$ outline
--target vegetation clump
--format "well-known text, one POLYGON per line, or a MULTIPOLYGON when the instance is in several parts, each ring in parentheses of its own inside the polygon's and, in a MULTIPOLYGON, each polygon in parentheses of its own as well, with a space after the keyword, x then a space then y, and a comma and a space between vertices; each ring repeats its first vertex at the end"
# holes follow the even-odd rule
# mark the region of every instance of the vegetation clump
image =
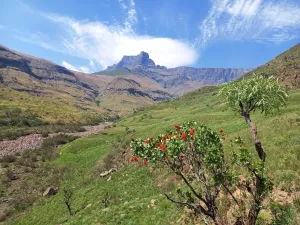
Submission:
POLYGON ((169 200, 177 204, 185 206, 193 210, 195 214, 200 215, 202 219, 206 224, 207 218, 217 225, 226 224, 255 225, 259 213, 263 206, 263 202, 267 195, 272 191, 273 185, 265 167, 266 154, 258 137, 256 124, 252 122, 250 116, 251 112, 259 109, 267 115, 283 107, 288 96, 285 90, 274 78, 255 77, 223 86, 220 90, 220 95, 224 97, 232 108, 243 116, 251 131, 253 143, 259 157, 258 161, 244 145, 241 136, 229 141, 233 149, 231 158, 225 159, 223 148, 224 130, 220 129, 220 135, 210 129, 205 125, 194 122, 185 123, 180 126, 175 124, 175 131, 165 134, 143 140, 131 138, 131 148, 133 152, 132 162, 142 159, 145 166, 150 162, 161 162, 165 165, 174 173, 181 178, 186 185, 186 190, 177 189, 177 199, 172 198, 166 194, 165 195, 169 200), (223 195, 229 200, 226 213, 222 212, 220 204, 223 195), (234 148, 234 144, 239 145, 234 148), (241 193, 239 196, 237 192, 241 193))

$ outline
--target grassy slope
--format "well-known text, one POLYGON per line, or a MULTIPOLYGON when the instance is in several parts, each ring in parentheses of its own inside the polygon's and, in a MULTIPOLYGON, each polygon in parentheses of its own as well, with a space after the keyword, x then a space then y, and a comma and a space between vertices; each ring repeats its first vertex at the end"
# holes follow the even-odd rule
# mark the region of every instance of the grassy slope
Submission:
MULTIPOLYGON (((0 123, 1 121, 1 117, 5 117, 5 113, 10 110, 17 109, 21 109, 23 112, 28 114, 50 124, 84 124, 97 123, 102 118, 107 116, 107 112, 99 107, 95 103, 83 102, 76 102, 74 99, 67 95, 65 97, 65 101, 76 103, 77 107, 71 104, 66 104, 59 100, 48 97, 43 97, 31 95, 25 92, 19 92, 9 88, 4 87, 0 87, 0 123)), ((31 127, 19 126, 0 126, 0 139, 5 138, 11 134, 13 136, 18 136, 24 134, 36 132, 44 130, 49 128, 40 125, 31 127)))
POLYGON ((258 75, 259 74, 263 74, 269 76, 274 76, 278 78, 279 80, 285 84, 290 87, 300 87, 300 75, 299 77, 300 71, 300 44, 298 44, 284 52, 276 57, 266 64, 246 74, 245 77, 251 76, 254 73, 258 75))
MULTIPOLYGON (((67 224, 168 224, 172 221, 177 221, 182 213, 180 209, 171 204, 161 195, 162 191, 157 188, 158 180, 153 178, 162 172, 158 171, 150 172, 146 167, 136 167, 132 165, 124 168, 113 175, 109 182, 104 178, 96 178, 91 175, 95 169, 98 161, 102 159, 108 153, 114 150, 111 143, 115 141, 119 135, 128 139, 130 135, 125 133, 125 127, 136 130, 135 137, 144 137, 157 134, 173 126, 173 124, 192 119, 207 124, 215 130, 224 129, 226 134, 226 138, 231 138, 240 135, 245 141, 247 146, 254 150, 251 146, 251 138, 248 128, 241 117, 233 114, 230 110, 225 111, 226 107, 221 103, 217 96, 215 87, 208 87, 199 92, 191 93, 179 99, 153 105, 146 111, 138 113, 119 122, 116 127, 107 130, 108 135, 97 135, 79 139, 62 147, 60 156, 53 165, 65 165, 69 168, 64 185, 75 188, 74 208, 78 208, 83 204, 93 204, 74 216, 67 224), (109 211, 105 212, 101 203, 106 193, 114 198, 109 207, 109 211), (151 199, 156 199, 157 208, 149 207, 151 199)), ((262 142, 267 153, 267 164, 276 185, 287 191, 292 186, 292 181, 297 183, 293 186, 299 189, 300 185, 299 173, 300 147, 300 93, 299 89, 291 91, 288 106, 282 113, 268 117, 257 114, 252 119, 257 123, 262 142)), ((61 191, 57 195, 48 199, 43 199, 23 217, 13 224, 31 224, 57 224, 69 216, 63 202, 61 191)), ((230 151, 225 144, 226 155, 230 151)))

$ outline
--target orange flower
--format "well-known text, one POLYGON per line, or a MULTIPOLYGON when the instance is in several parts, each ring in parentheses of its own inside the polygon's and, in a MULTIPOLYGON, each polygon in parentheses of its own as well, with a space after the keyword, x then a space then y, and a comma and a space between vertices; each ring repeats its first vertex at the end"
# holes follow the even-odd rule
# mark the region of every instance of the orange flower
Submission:
POLYGON ((132 141, 136 140, 132 137, 129 139, 132 141))
POLYGON ((195 129, 192 129, 189 134, 192 136, 195 132, 195 129))
POLYGON ((165 145, 161 145, 159 146, 162 151, 166 151, 166 146, 165 145))
POLYGON ((185 133, 181 135, 180 139, 186 141, 186 134, 185 133))
POLYGON ((175 126, 174 126, 176 130, 180 130, 180 126, 176 124, 175 126))
POLYGON ((131 161, 135 162, 136 161, 139 159, 135 156, 133 156, 131 161))

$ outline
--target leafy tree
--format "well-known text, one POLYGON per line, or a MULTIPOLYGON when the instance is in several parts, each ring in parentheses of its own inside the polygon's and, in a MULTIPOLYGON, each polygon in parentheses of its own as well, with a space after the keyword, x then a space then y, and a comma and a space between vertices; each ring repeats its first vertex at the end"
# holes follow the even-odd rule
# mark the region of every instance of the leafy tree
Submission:
POLYGON ((255 77, 250 79, 227 85, 221 88, 220 94, 226 98, 230 106, 239 111, 246 121, 252 131, 253 140, 260 159, 259 162, 253 160, 251 154, 244 145, 242 139, 238 137, 230 141, 230 145, 234 148, 233 153, 233 157, 226 160, 224 154, 223 145, 225 141, 225 132, 222 128, 219 133, 213 131, 206 126, 195 122, 190 122, 180 125, 175 125, 175 130, 156 137, 151 137, 145 140, 132 138, 130 146, 133 151, 132 162, 141 162, 146 166, 149 162, 154 163, 161 162, 174 173, 181 178, 186 185, 184 188, 178 188, 175 197, 165 194, 166 198, 175 203, 187 207, 193 210, 196 215, 200 215, 201 220, 208 225, 210 220, 217 225, 233 224, 238 225, 254 225, 258 214, 262 206, 262 201, 272 189, 272 184, 266 174, 264 164, 266 155, 257 136, 257 130, 255 125, 250 118, 250 113, 256 109, 260 109, 267 114, 271 113, 273 109, 278 109, 283 106, 287 97, 286 93, 279 83, 271 78, 267 79, 259 77, 255 77), (226 207, 222 207, 222 202, 229 201, 226 207))
POLYGON ((253 203, 250 208, 248 215, 248 225, 254 225, 261 208, 262 201, 264 200, 268 187, 268 181, 264 173, 265 169, 264 165, 266 158, 266 154, 262 146, 262 144, 257 134, 257 127, 250 117, 252 111, 261 110, 261 113, 268 115, 276 111, 285 106, 288 95, 284 87, 275 79, 272 77, 254 76, 249 79, 244 79, 238 82, 234 82, 226 85, 221 88, 219 94, 225 98, 230 106, 234 111, 239 112, 241 116, 243 116, 251 131, 253 143, 254 145, 260 160, 259 164, 260 164, 259 168, 254 168, 250 165, 247 166, 248 170, 255 176, 255 181, 252 189, 248 186, 250 194, 253 196, 253 203))
POLYGON ((257 129, 256 124, 252 122, 250 118, 250 114, 252 111, 259 110, 266 115, 268 115, 279 109, 285 105, 288 95, 284 87, 276 80, 272 77, 267 78, 260 76, 255 76, 249 79, 244 79, 238 82, 234 82, 224 86, 221 88, 219 94, 226 99, 230 107, 235 111, 240 113, 240 115, 244 117, 246 122, 251 129, 253 142, 260 159, 264 162, 265 160, 265 153, 261 145, 261 142, 258 138, 257 133, 257 129))

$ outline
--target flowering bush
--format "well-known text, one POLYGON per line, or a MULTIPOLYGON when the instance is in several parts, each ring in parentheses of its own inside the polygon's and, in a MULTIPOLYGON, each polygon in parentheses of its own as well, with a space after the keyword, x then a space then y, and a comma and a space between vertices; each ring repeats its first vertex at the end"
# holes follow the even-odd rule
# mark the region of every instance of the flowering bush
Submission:
POLYGON ((174 200, 165 194, 168 199, 175 203, 185 205, 193 210, 197 213, 203 214, 211 218, 217 224, 221 224, 220 220, 218 216, 216 201, 222 186, 231 183, 233 177, 229 171, 224 159, 224 154, 222 142, 224 134, 224 130, 220 130, 220 133, 213 131, 206 126, 195 122, 189 122, 181 125, 174 125, 174 131, 145 139, 146 140, 131 138, 131 142, 130 146, 133 151, 132 162, 142 161, 145 166, 148 162, 153 163, 160 162, 164 164, 176 174, 181 177, 189 189, 184 195, 179 189, 178 191, 180 199, 185 199, 185 201, 174 200))
POLYGON ((177 172, 183 171, 185 165, 192 165, 197 169, 197 164, 201 164, 211 172, 214 174, 213 179, 217 182, 216 176, 221 176, 224 172, 224 154, 220 136, 215 132, 203 125, 199 125, 195 122, 191 122, 180 125, 175 125, 175 131, 155 137, 148 138, 144 140, 131 138, 131 142, 130 146, 133 151, 133 156, 132 161, 142 160, 145 162, 155 162, 160 161, 167 165, 170 168, 177 172))
MULTIPOLYGON (((252 163, 252 156, 243 144, 243 140, 239 137, 229 141, 230 145, 233 149, 231 158, 226 163, 224 155, 223 146, 225 139, 225 131, 222 129, 218 132, 213 131, 206 126, 195 122, 190 122, 180 125, 175 125, 173 131, 153 137, 145 139, 139 139, 131 138, 131 142, 130 146, 133 152, 132 162, 136 162, 140 161, 145 167, 150 163, 155 163, 159 162, 164 164, 183 180, 189 191, 177 189, 177 201, 166 194, 165 195, 169 200, 175 203, 186 206, 191 209, 197 214, 203 215, 212 220, 215 224, 224 225, 228 215, 221 215, 218 209, 217 199, 220 198, 220 192, 229 197, 231 202, 232 211, 231 212, 235 222, 242 224, 244 218, 246 218, 246 204, 252 199, 247 197, 247 192, 256 185, 255 176, 259 176, 262 180, 266 178, 264 174, 265 170, 262 164, 252 163), (241 194, 239 197, 234 194, 238 189, 241 194), (242 175, 243 179, 238 178, 238 175, 242 175), (247 168, 243 171, 241 168, 247 168)), ((260 186, 264 195, 271 189, 271 183, 266 182, 260 186)), ((227 211, 231 211, 228 207, 227 211)))

